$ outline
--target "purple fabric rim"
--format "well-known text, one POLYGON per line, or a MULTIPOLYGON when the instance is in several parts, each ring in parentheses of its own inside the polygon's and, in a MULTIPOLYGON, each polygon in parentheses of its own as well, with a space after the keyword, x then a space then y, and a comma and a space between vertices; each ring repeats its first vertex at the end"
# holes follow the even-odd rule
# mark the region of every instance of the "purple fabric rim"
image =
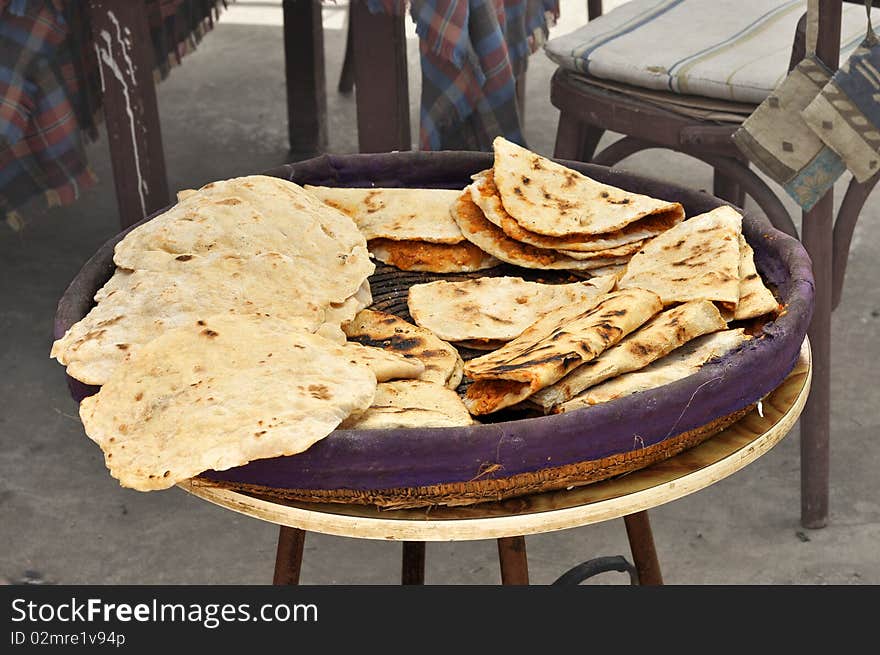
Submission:
MULTIPOLYGON (((301 455, 264 459, 223 471, 205 471, 205 478, 280 488, 374 490, 470 481, 492 464, 499 464, 492 477, 503 477, 597 459, 650 446, 748 406, 777 387, 794 366, 813 311, 813 279, 810 259, 799 241, 773 228, 762 215, 744 212, 743 232, 755 251, 756 264, 765 279, 775 287, 787 311, 765 327, 764 335, 725 357, 705 365, 698 373, 663 387, 566 414, 457 428, 362 430, 337 430, 301 455)), ((264 172, 300 183, 340 186, 392 186, 462 188, 471 174, 492 166, 492 153, 447 151, 352 155, 326 155, 264 172)), ((107 240, 82 268, 59 301, 54 330, 56 339, 91 309, 94 293, 113 275, 113 248, 126 232, 107 240)), ((596 165, 563 160, 565 164, 603 182, 640 193, 683 203, 689 217, 728 203, 706 193, 596 165)), ((67 377, 71 395, 78 401, 99 389, 67 377)))

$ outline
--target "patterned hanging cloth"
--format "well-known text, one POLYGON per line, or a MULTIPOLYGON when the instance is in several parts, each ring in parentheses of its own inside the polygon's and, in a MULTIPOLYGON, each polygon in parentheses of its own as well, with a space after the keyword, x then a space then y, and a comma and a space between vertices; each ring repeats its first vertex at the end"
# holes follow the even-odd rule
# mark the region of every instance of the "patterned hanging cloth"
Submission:
POLYGON ((871 0, 866 0, 867 32, 865 39, 802 112, 803 119, 825 145, 836 153, 859 182, 864 182, 880 171, 880 43, 873 30, 871 19, 871 0))
MULTIPOLYGON (((78 0, 0 0, 0 216, 16 229, 23 225, 22 213, 29 203, 41 201, 48 206, 72 203, 96 181, 85 157, 84 142, 97 138, 101 107, 100 79, 85 2, 78 0)), ((144 0, 156 57, 155 77, 162 80, 185 54, 193 49, 204 33, 212 28, 213 22, 225 0, 144 0)))
POLYGON ((780 85, 762 102, 733 135, 734 142, 740 151, 763 172, 776 182, 806 211, 814 206, 834 184, 847 168, 840 157, 819 138, 803 118, 802 112, 830 81, 832 73, 815 54, 818 25, 818 9, 816 0, 810 0, 808 4, 806 55, 790 72, 780 85))
MULTIPOLYGON (((419 36, 422 79, 419 147, 423 150, 490 150, 493 138, 500 135, 525 146, 516 94, 516 81, 526 70, 529 56, 543 45, 559 12, 558 0, 410 0, 410 11, 419 36)), ((382 11, 399 15, 406 9, 406 0, 368 0, 368 7, 375 13, 382 11)))

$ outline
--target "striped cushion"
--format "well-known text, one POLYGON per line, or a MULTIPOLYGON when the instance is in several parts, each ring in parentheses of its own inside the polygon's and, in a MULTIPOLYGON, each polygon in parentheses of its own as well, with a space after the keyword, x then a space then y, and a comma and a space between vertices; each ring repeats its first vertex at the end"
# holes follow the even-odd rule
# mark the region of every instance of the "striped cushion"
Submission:
MULTIPOLYGON (((562 68, 643 88, 758 104, 785 78, 798 19, 806 12, 806 0, 631 0, 569 34, 550 40, 545 46, 546 54, 562 68)), ((845 60, 865 36, 866 22, 864 5, 844 3, 842 24, 841 61, 845 60)), ((876 26, 880 20, 880 9, 871 13, 876 26)))

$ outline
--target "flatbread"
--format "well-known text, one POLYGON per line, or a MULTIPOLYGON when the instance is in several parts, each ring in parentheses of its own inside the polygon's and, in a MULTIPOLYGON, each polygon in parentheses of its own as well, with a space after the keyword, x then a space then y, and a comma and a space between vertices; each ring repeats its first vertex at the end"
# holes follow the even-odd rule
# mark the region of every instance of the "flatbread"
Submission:
POLYGON ((599 252, 650 239, 684 219, 684 214, 669 212, 646 217, 617 231, 598 235, 582 234, 574 234, 562 237, 548 236, 532 232, 524 228, 505 210, 494 182, 494 173, 491 168, 472 176, 473 182, 470 186, 472 200, 482 209, 486 219, 501 228, 509 238, 539 248, 559 250, 567 254, 574 252, 599 252))
POLYGON ((396 241, 385 239, 373 239, 368 244, 369 250, 376 259, 403 270, 442 273, 472 272, 491 268, 500 264, 499 260, 467 241, 455 244, 438 244, 421 241, 396 241))
POLYGON ((408 293, 408 306, 410 314, 416 323, 430 330, 442 339, 455 342, 490 343, 513 340, 545 313, 562 305, 576 305, 610 292, 615 279, 607 277, 592 278, 586 281, 566 284, 548 284, 527 281, 520 277, 502 276, 453 281, 442 280, 412 285, 408 293))
POLYGON ((141 346, 168 330, 190 324, 206 315, 225 313, 264 313, 281 318, 298 321, 304 329, 314 333, 324 324, 329 313, 332 321, 344 318, 353 308, 332 310, 322 287, 302 285, 304 275, 296 261, 277 253, 268 253, 247 258, 190 256, 184 260, 173 260, 166 270, 151 271, 118 269, 111 278, 95 295, 96 304, 85 317, 70 327, 64 335, 53 343, 50 355, 66 366, 68 375, 88 384, 101 385, 108 379, 117 365, 131 355, 141 346))
POLYGON ((703 299, 682 304, 661 312, 627 337, 595 358, 579 366, 559 381, 538 391, 529 397, 529 401, 547 410, 572 398, 584 390, 616 376, 643 368, 693 339, 708 333, 725 330, 726 322, 714 303, 703 299))
POLYGON ((620 263, 620 259, 600 259, 585 261, 579 261, 553 250, 536 248, 510 238, 500 228, 488 221, 480 208, 473 202, 469 189, 465 188, 453 206, 452 215, 466 238, 482 250, 502 261, 526 268, 565 270, 583 270, 620 263))
POLYGON ((371 370, 338 353, 339 347, 316 335, 305 332, 280 319, 258 315, 204 316, 201 325, 195 323, 166 332, 146 345, 112 375, 98 393, 81 401, 80 414, 87 435, 101 447, 111 474, 124 486, 144 491, 164 489, 207 470, 223 470, 260 459, 301 453, 330 433, 347 416, 372 404, 377 382, 371 370))
POLYGON ((465 375, 476 381, 467 388, 465 403, 471 413, 477 415, 489 413, 518 403, 537 391, 556 382, 578 366, 591 360, 647 321, 663 308, 659 297, 652 292, 640 289, 628 289, 607 294, 579 307, 564 306, 549 312, 507 345, 491 353, 465 363, 465 375))
POLYGON ((373 403, 365 410, 351 415, 340 425, 340 429, 369 429, 455 427, 471 425, 475 422, 457 393, 442 385, 420 380, 408 380, 403 381, 379 383, 373 403))
POLYGON ((455 389, 462 380, 463 362, 457 350, 428 329, 414 325, 390 313, 365 309, 358 314, 353 321, 344 328, 347 337, 362 344, 385 349, 410 359, 416 359, 424 365, 424 370, 418 379, 446 386, 455 389))
POLYGON ((617 258, 623 259, 627 259, 640 250, 650 240, 644 239, 604 250, 588 252, 560 249, 557 251, 573 259, 584 260, 604 259, 609 260, 617 258))
POLYGON ((605 234, 619 230, 643 218, 660 214, 668 214, 671 221, 679 220, 685 214, 680 203, 661 200, 623 190, 594 180, 515 144, 499 136, 494 139, 494 181, 504 208, 520 226, 532 232, 549 236, 563 237, 574 234, 605 234))
POLYGON ((298 264, 302 279, 299 286, 334 303, 342 303, 357 292, 362 283, 376 269, 367 252, 366 241, 351 218, 326 205, 294 183, 270 176, 253 175, 208 183, 164 213, 132 230, 115 246, 114 261, 119 267, 128 269, 163 270, 174 269, 181 258, 234 255, 243 258, 270 253, 278 253, 288 257, 298 264))
POLYGON ((509 341, 505 340, 483 339, 465 339, 467 340, 456 341, 452 343, 457 347, 466 348, 474 350, 487 350, 485 351, 495 350, 505 345, 509 341))
POLYGON ((742 328, 708 334, 695 339, 642 369, 621 375, 590 388, 554 409, 556 414, 614 400, 638 392, 656 388, 682 379, 699 371, 704 364, 733 350, 751 338, 742 328))
POLYGON ((656 237, 630 259, 626 272, 618 282, 619 289, 636 287, 655 291, 666 305, 700 299, 710 300, 728 304, 732 309, 739 301, 739 271, 742 216, 730 206, 722 206, 711 211, 688 219, 656 237))
POLYGON ((352 218, 367 241, 379 238, 398 240, 453 244, 463 242, 464 238, 449 213, 449 208, 458 195, 458 190, 438 189, 383 188, 342 188, 305 185, 305 190, 313 194, 325 203, 341 211, 352 218))
POLYGON ((366 345, 355 342, 347 342, 338 346, 337 353, 348 358, 352 363, 356 363, 367 367, 372 371, 379 382, 404 379, 416 379, 425 373, 425 365, 418 359, 405 357, 398 353, 383 348, 366 345))
POLYGON ((360 311, 372 303, 372 296, 370 283, 368 279, 362 283, 357 292, 342 303, 332 303, 325 309, 325 323, 333 325, 344 326, 350 323, 360 311))
POLYGON ((741 233, 740 236, 739 289, 739 298, 735 309, 730 319, 735 320, 745 320, 773 312, 779 310, 779 303, 771 292, 765 285, 755 265, 753 250, 741 233))

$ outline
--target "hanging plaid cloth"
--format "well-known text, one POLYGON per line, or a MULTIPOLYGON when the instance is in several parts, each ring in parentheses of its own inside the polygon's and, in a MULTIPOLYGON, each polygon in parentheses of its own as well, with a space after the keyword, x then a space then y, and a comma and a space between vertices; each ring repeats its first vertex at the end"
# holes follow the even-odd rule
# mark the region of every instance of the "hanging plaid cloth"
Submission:
MULTIPOLYGON (((490 150, 493 137, 500 135, 525 146, 516 98, 516 79, 526 71, 529 55, 542 46, 548 35, 548 30, 559 14, 558 0, 410 0, 410 11, 419 36, 422 79, 419 147, 423 150, 490 150)), ((367 0, 370 11, 400 14, 406 10, 406 0, 367 0)))
MULTIPOLYGON (((21 225, 20 211, 30 202, 40 201, 49 206, 71 203, 96 181, 88 165, 83 147, 84 141, 96 138, 101 105, 99 72, 95 57, 85 3, 79 0, 0 0, 0 216, 15 227, 21 225)), ((160 79, 188 52, 211 26, 223 0, 145 0, 156 57, 156 77, 160 79)))

